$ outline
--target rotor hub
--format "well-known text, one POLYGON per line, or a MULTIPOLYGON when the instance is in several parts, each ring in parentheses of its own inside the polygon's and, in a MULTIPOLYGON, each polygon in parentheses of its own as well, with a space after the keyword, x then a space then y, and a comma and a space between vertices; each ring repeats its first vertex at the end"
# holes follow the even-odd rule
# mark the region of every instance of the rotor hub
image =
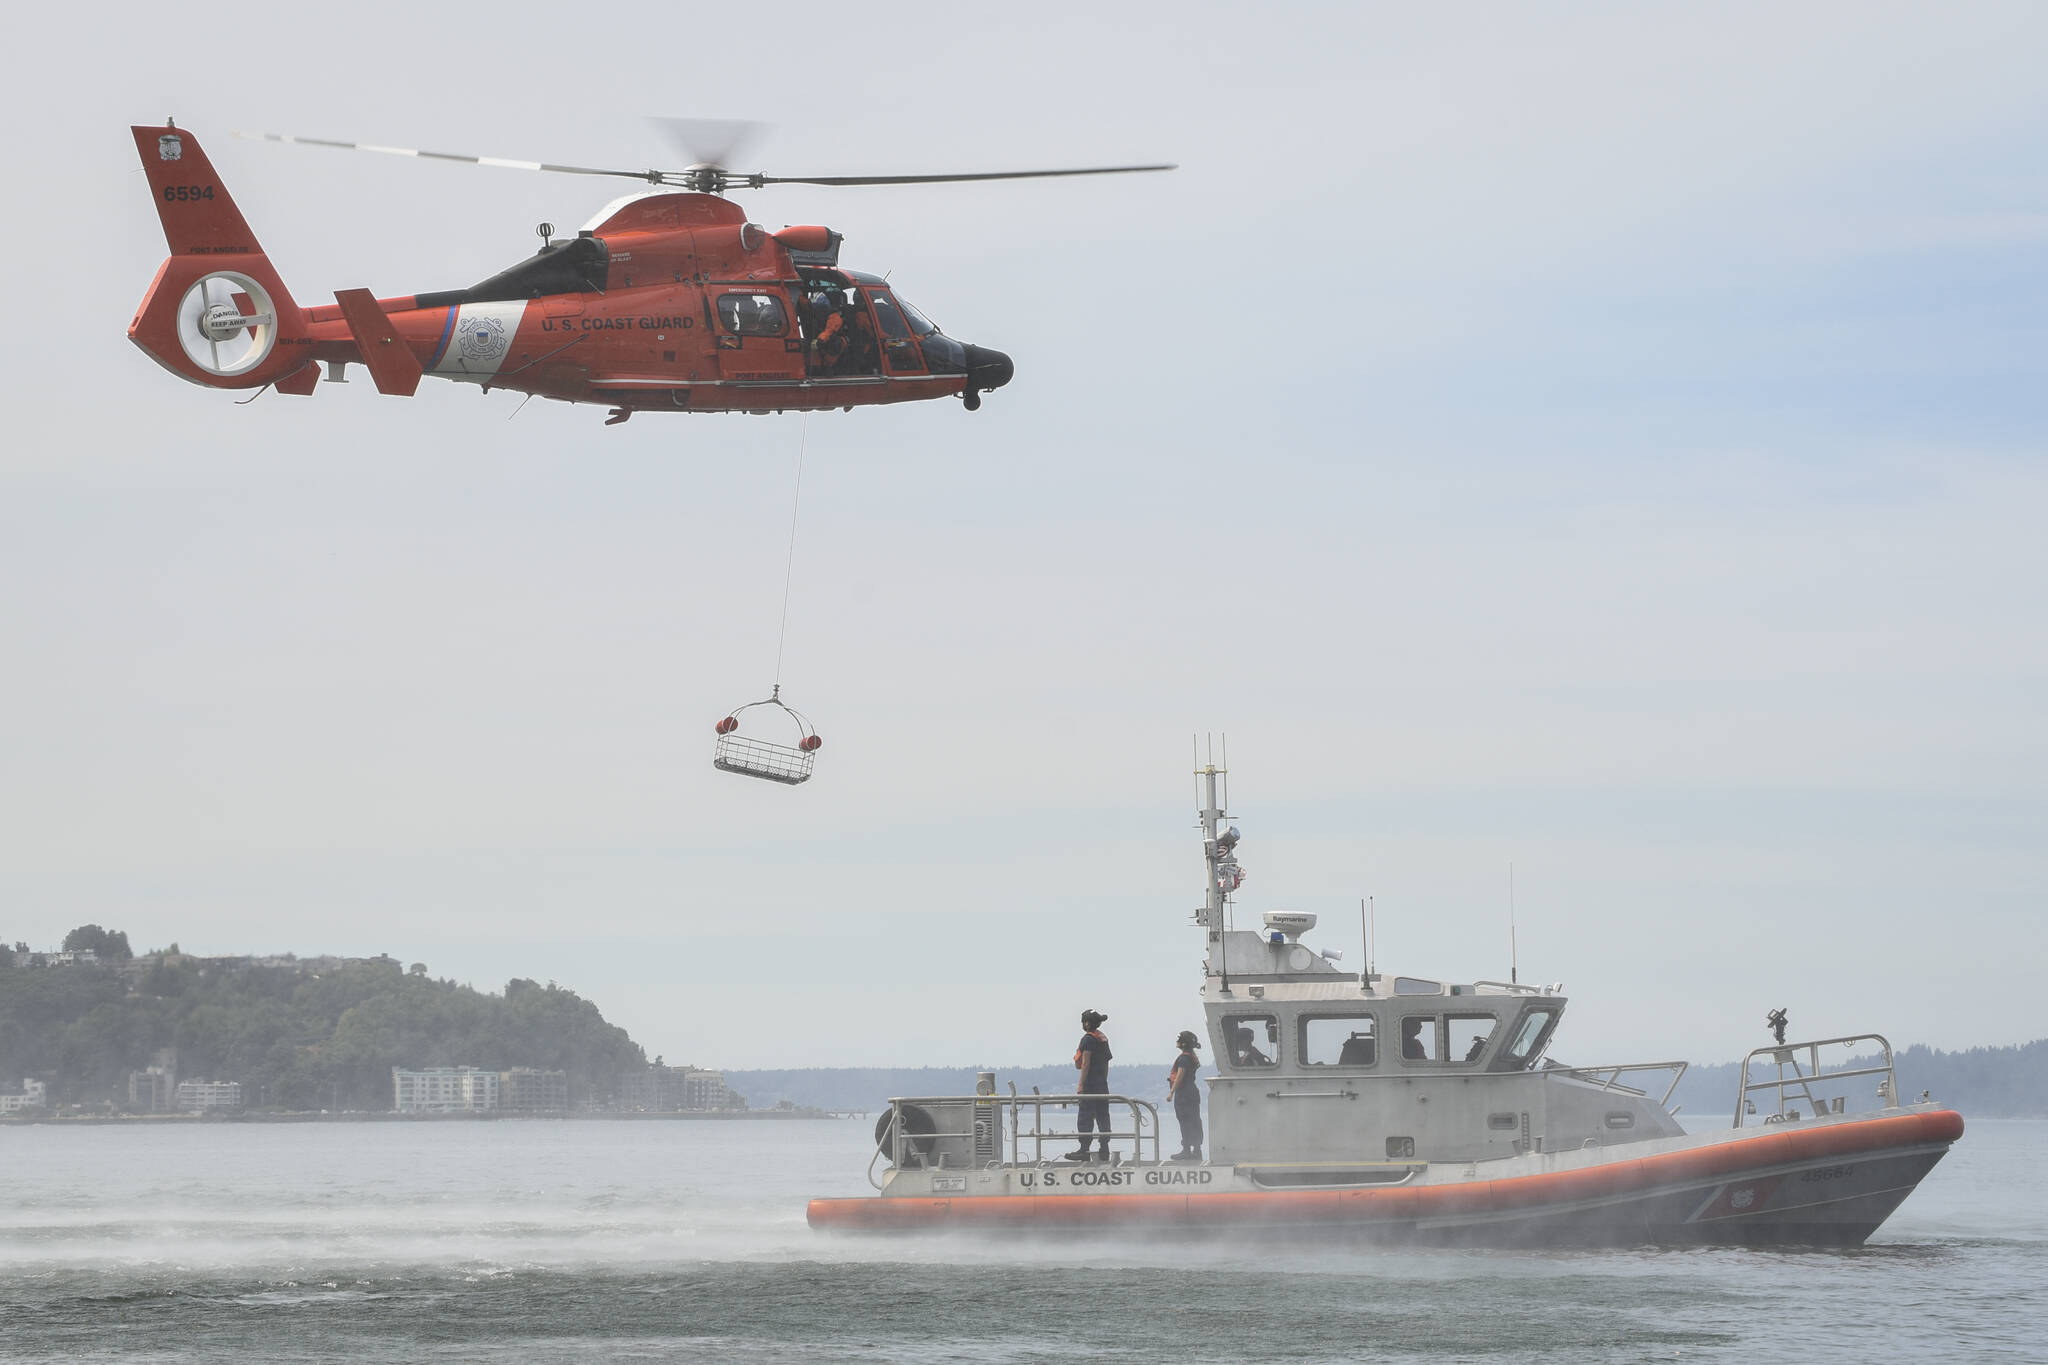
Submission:
POLYGON ((723 167, 708 163, 695 163, 685 169, 681 174, 682 181, 689 189, 699 193, 720 194, 727 186, 728 174, 723 167))
POLYGON ((200 327, 212 342, 225 342, 250 325, 252 320, 245 317, 233 302, 219 302, 206 308, 200 320, 200 327))

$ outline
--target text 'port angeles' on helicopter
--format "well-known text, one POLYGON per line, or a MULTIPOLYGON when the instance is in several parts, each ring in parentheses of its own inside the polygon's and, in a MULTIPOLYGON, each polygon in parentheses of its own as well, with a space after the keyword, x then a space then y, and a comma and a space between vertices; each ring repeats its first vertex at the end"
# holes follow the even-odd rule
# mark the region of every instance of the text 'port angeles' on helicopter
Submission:
MULTIPOLYGON (((761 228, 723 194, 735 185, 900 185, 1172 170, 1164 164, 1029 171, 886 176, 780 177, 724 170, 730 147, 678 171, 629 171, 440 153, 265 134, 271 140, 525 169, 641 180, 658 188, 613 202, 572 237, 556 240, 551 224, 541 224, 541 251, 469 288, 378 299, 367 288, 338 291, 332 304, 299 305, 283 284, 193 134, 169 123, 132 129, 171 252, 129 326, 129 339, 166 368, 195 384, 311 395, 325 364, 329 381, 342 382, 349 362, 362 363, 381 393, 411 396, 424 375, 610 408, 609 425, 642 410, 706 412, 816 410, 959 396, 970 411, 1014 375, 1009 355, 949 338, 880 277, 839 266, 841 234, 820 225, 761 228)), ((669 131, 686 140, 733 136, 747 124, 670 119, 669 131)))

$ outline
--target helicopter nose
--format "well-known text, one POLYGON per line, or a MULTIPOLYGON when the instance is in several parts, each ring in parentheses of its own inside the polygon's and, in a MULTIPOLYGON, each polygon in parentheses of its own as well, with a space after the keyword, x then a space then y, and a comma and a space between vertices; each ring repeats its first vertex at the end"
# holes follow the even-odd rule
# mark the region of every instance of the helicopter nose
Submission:
POLYGON ((1014 373, 1013 360, 1005 353, 992 349, 969 345, 965 347, 970 389, 987 391, 1002 387, 1012 380, 1014 373))

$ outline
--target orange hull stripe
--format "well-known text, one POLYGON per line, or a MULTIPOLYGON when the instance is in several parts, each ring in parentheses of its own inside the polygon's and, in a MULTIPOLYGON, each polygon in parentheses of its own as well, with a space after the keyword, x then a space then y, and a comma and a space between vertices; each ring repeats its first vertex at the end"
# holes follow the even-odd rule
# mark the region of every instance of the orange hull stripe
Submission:
POLYGON ((1953 1142, 1965 1131, 1961 1114, 1946 1110, 1759 1135, 1691 1150, 1614 1161, 1592 1168, 1446 1185, 1377 1189, 1141 1195, 1016 1195, 945 1198, 888 1198, 814 1199, 807 1209, 811 1227, 828 1230, 902 1230, 943 1226, 1010 1225, 1094 1227, 1201 1224, 1219 1226, 1268 1220, 1277 1214, 1295 1222, 1380 1222, 1526 1211, 1628 1195, 1657 1187, 1678 1186, 1781 1164, 1891 1148, 1953 1142))

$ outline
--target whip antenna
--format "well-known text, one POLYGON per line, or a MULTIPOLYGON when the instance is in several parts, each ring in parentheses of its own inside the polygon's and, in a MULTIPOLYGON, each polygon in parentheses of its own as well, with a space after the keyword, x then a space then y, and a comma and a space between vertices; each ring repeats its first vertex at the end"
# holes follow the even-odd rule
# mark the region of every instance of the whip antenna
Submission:
POLYGON ((1514 882, 1514 866, 1511 861, 1509 870, 1510 908, 1511 976, 1511 984, 1518 984, 1518 963, 1516 939, 1515 899, 1514 882))

